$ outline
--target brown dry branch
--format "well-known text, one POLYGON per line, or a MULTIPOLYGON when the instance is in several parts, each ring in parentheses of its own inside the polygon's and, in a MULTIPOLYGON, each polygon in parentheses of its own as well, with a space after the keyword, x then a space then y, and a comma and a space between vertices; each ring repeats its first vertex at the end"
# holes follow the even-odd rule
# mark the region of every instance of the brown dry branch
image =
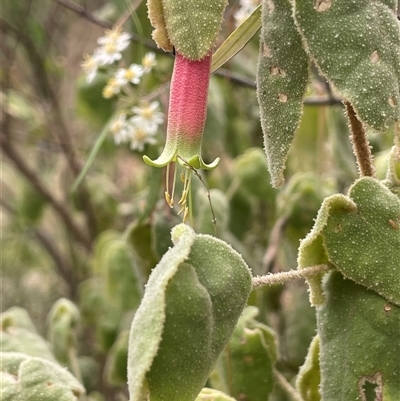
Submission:
MULTIPOLYGON (((51 111, 47 113, 52 124, 48 131, 55 132, 61 149, 75 178, 79 175, 82 167, 77 158, 74 149, 72 141, 72 136, 65 122, 60 104, 51 84, 47 71, 44 58, 38 51, 33 40, 21 30, 13 26, 3 19, 0 19, 0 28, 4 33, 12 35, 24 48, 33 68, 38 83, 37 88, 44 100, 51 105, 45 108, 51 111)), ((85 186, 81 186, 78 193, 79 200, 83 207, 85 213, 87 228, 91 238, 90 241, 97 235, 97 221, 94 210, 90 199, 90 195, 85 186)))
POLYGON ((0 139, 1 148, 3 152, 13 164, 16 168, 30 183, 35 189, 39 193, 45 198, 61 218, 63 221, 67 229, 72 233, 76 240, 82 244, 88 251, 91 247, 91 240, 73 220, 71 215, 66 206, 49 191, 37 174, 25 161, 23 157, 22 157, 8 140, 5 134, 1 132, 0 139))
POLYGON ((349 121, 349 125, 351 133, 351 139, 353 146, 353 150, 356 157, 358 167, 360 176, 366 176, 375 177, 375 169, 373 165, 373 159, 366 132, 364 127, 362 123, 358 118, 353 107, 349 102, 345 102, 346 111, 349 121))

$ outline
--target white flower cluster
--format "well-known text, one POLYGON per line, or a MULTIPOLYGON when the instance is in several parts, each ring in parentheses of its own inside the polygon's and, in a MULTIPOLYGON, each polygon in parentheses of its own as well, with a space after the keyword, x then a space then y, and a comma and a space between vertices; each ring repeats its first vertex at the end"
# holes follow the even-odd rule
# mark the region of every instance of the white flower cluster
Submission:
MULTIPOLYGON (((92 82, 96 75, 99 67, 112 64, 117 61, 121 60, 122 56, 121 52, 127 48, 130 42, 130 35, 123 32, 121 27, 117 27, 112 30, 106 30, 105 35, 97 39, 99 46, 91 56, 86 54, 82 67, 86 75, 86 79, 87 83, 92 82)), ((156 65, 155 54, 149 51, 144 57, 142 61, 142 65, 136 64, 132 64, 127 68, 119 68, 111 79, 107 83, 103 91, 104 98, 110 98, 119 93, 122 86, 128 83, 138 85, 143 74, 150 72, 152 68, 156 65)))
POLYGON ((130 40, 130 35, 123 32, 121 26, 114 29, 105 31, 105 36, 98 38, 97 42, 100 46, 96 48, 92 56, 87 54, 84 56, 85 60, 82 64, 82 67, 86 75, 86 79, 88 83, 92 82, 96 75, 99 67, 111 64, 123 58, 121 52, 128 47, 130 40))
POLYGON ((151 103, 143 103, 141 107, 134 107, 130 110, 133 112, 133 116, 127 117, 126 113, 121 113, 118 117, 112 124, 110 129, 114 137, 115 144, 130 143, 131 150, 143 151, 145 144, 154 144, 157 142, 155 136, 159 125, 164 122, 164 114, 158 110, 159 106, 158 100, 151 103))
POLYGON ((240 6, 236 12, 235 11, 234 17, 236 24, 236 26, 238 26, 244 22, 261 2, 261 0, 239 0, 239 2, 240 6))

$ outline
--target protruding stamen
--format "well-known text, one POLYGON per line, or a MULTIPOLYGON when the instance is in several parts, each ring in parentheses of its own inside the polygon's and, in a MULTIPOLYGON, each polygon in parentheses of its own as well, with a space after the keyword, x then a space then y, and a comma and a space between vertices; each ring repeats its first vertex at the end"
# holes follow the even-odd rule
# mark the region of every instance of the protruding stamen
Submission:
POLYGON ((165 197, 166 201, 170 207, 171 208, 173 208, 174 204, 173 198, 172 200, 171 197, 167 191, 165 191, 165 197))
POLYGON ((182 205, 186 204, 187 194, 188 194, 187 190, 183 190, 181 198, 178 203, 179 205, 183 204, 182 205))
POLYGON ((186 205, 183 217, 183 222, 184 224, 187 220, 189 215, 189 209, 186 205))
POLYGON ((172 199, 174 196, 175 189, 176 179, 177 169, 175 165, 174 168, 174 175, 172 187, 172 199))

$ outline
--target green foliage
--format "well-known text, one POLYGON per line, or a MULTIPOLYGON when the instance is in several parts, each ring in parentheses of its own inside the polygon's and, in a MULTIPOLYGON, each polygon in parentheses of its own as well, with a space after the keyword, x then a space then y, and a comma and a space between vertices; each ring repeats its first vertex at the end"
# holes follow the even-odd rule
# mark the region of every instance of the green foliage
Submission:
POLYGON ((318 335, 313 338, 313 339, 310 345, 306 359, 304 363, 299 372, 298 376, 296 380, 296 386, 302 396, 304 401, 321 401, 321 396, 319 388, 320 384, 320 375, 321 377, 319 360, 320 352, 320 341, 318 335))
POLYGON ((292 365, 293 369, 298 369, 304 362, 311 341, 315 334, 316 324, 315 310, 310 306, 304 283, 294 282, 288 284, 285 288, 282 294, 282 301, 280 305, 282 309, 283 322, 285 329, 280 338, 282 359, 286 360, 292 365))
POLYGON ((210 84, 202 151, 207 162, 221 156, 220 168, 200 173, 202 181, 192 172, 189 221, 195 231, 183 225, 177 202, 184 187, 172 163, 168 171, 147 168, 142 162, 143 152, 156 159, 167 127, 168 93, 173 57, 156 52, 156 66, 144 74, 139 85, 128 83, 116 89, 113 100, 103 98, 102 90, 119 69, 140 62, 146 51, 152 51, 146 3, 115 0, 91 5, 91 12, 77 13, 37 0, 28 7, 13 1, 4 4, 2 66, 4 117, 2 125, 2 280, 0 326, 2 355, 0 399, 7 401, 91 401, 126 400, 129 389, 132 401, 290 401, 301 398, 305 401, 393 401, 399 399, 399 311, 400 187, 399 118, 400 39, 395 0, 265 0, 251 12, 241 1, 177 0, 147 1, 158 45, 193 59, 203 58, 217 44, 212 63, 213 74, 210 84), (100 30, 87 28, 92 14, 99 25, 121 26, 132 40, 117 62, 99 65, 94 81, 84 84, 78 65, 83 53, 98 55, 100 30), (126 124, 133 130, 132 107, 158 100, 166 125, 159 124, 143 151, 118 144, 123 135, 140 135, 139 131, 118 132, 117 117, 126 112, 126 124), (359 144, 348 128, 339 95, 345 99, 367 130, 363 143, 366 150, 371 142, 377 173, 375 178, 359 178, 353 151, 359 144), (309 305, 306 285, 301 281, 281 284, 296 275, 312 274, 322 264, 319 274, 307 277, 316 311, 309 305), (244 259, 253 274, 278 283, 251 291, 251 276, 244 259), (175 207, 162 200, 166 180, 175 207), (286 185, 278 191, 270 186, 282 183, 287 158, 286 185), (260 47, 253 37, 262 24, 260 47), (263 137, 267 160, 262 149, 263 137))
POLYGON ((55 363, 55 359, 50 350, 49 344, 38 334, 36 329, 28 314, 23 308, 13 307, 3 312, 0 316, 1 326, 0 347, 3 352, 16 352, 26 354, 30 356, 41 357, 51 361, 55 363))
POLYGON ((46 359, 36 357, 32 357, 22 353, 12 352, 1 352, 0 356, 2 363, 0 372, 2 385, 1 392, 1 399, 5 401, 78 401, 79 397, 85 393, 85 391, 81 384, 67 371, 58 365, 46 359))
POLYGON ((42 216, 46 205, 46 201, 44 197, 40 194, 29 184, 25 184, 23 188, 22 200, 18 208, 18 211, 23 220, 26 225, 34 224, 38 222, 42 216))
POLYGON ((361 120, 374 129, 382 131, 387 127, 387 122, 392 119, 398 121, 400 117, 400 95, 399 90, 400 68, 400 29, 395 13, 396 1, 362 0, 355 2, 344 0, 324 1, 304 0, 295 0, 295 19, 302 36, 309 55, 318 66, 324 75, 353 106, 361 120))
POLYGON ((100 127, 104 125, 111 117, 115 106, 115 101, 111 99, 105 99, 102 95, 102 91, 109 78, 106 74, 100 74, 89 84, 82 79, 78 82, 77 89, 77 112, 83 117, 100 127))
POLYGON ((369 384, 376 388, 375 394, 380 396, 382 400, 395 401, 400 393, 400 383, 398 379, 398 373, 400 369, 400 360, 398 356, 400 352, 399 334, 400 324, 400 308, 379 295, 375 292, 344 278, 339 272, 331 272, 325 284, 325 289, 327 296, 326 304, 317 310, 318 326, 318 332, 320 339, 321 391, 323 401, 336 401, 344 396, 348 399, 375 399, 370 397, 366 398, 365 390, 369 384))
MULTIPOLYGON (((398 275, 400 240, 400 232, 395 225, 400 215, 400 200, 385 187, 375 180, 370 178, 361 178, 350 188, 348 197, 341 195, 333 195, 325 200, 320 210, 313 229, 300 246, 299 255, 299 266, 303 267, 330 262, 341 271, 343 275, 377 292, 390 301, 399 305, 400 283, 398 275)), ((320 304, 322 300, 313 299, 313 303, 320 304)), ((315 286, 311 283, 311 290, 315 292, 315 286)))
POLYGON ((104 276, 106 287, 107 298, 110 304, 121 310, 125 310, 136 309, 140 302, 141 296, 140 288, 133 264, 133 261, 130 255, 127 243, 123 240, 118 239, 107 242, 102 251, 102 266, 101 270, 104 276))
POLYGON ((217 0, 210 2, 207 0, 162 0, 163 14, 166 30, 171 44, 175 47, 176 51, 191 60, 199 60, 206 56, 214 45, 219 31, 220 31, 223 15, 227 2, 226 0, 217 0))
POLYGON ((52 351, 58 361, 63 365, 67 365, 69 361, 69 354, 72 347, 76 347, 76 330, 80 321, 80 312, 76 305, 74 305, 69 299, 62 298, 57 301, 50 310, 48 317, 48 337, 51 344, 52 351))
POLYGON ((207 235, 196 235, 188 226, 180 225, 173 228, 172 237, 175 246, 166 253, 151 275, 141 304, 132 323, 129 344, 128 377, 130 396, 133 401, 139 400, 147 394, 151 400, 193 400, 202 388, 219 354, 228 340, 234 328, 247 299, 251 288, 251 275, 242 258, 226 244, 219 240, 207 235), (229 299, 230 305, 228 311, 225 306, 229 299), (233 292, 235 297, 230 297, 233 292))
POLYGON ((117 386, 125 385, 127 382, 127 370, 128 350, 129 330, 122 330, 119 334, 115 342, 111 348, 108 354, 105 369, 105 373, 107 381, 112 385, 117 386))
POLYGON ((266 399, 271 392, 274 383, 273 374, 273 367, 277 357, 277 340, 273 331, 265 325, 256 321, 255 318, 258 314, 257 308, 248 306, 243 312, 227 346, 218 359, 215 369, 211 376, 211 382, 215 388, 219 389, 231 394, 237 399, 245 399, 249 401, 262 401, 266 399))
POLYGON ((260 48, 257 72, 257 94, 260 107, 261 121, 264 134, 264 142, 273 186, 277 187, 283 184, 284 180, 283 173, 288 152, 298 126, 302 109, 302 104, 308 81, 308 57, 303 49, 300 36, 294 24, 290 2, 286 0, 263 1, 262 14, 262 27, 260 48))
POLYGON ((248 193, 257 197, 263 200, 272 201, 273 203, 276 192, 270 185, 270 177, 268 171, 268 167, 264 152, 259 148, 249 148, 241 155, 235 159, 235 177, 237 177, 244 188, 248 193))

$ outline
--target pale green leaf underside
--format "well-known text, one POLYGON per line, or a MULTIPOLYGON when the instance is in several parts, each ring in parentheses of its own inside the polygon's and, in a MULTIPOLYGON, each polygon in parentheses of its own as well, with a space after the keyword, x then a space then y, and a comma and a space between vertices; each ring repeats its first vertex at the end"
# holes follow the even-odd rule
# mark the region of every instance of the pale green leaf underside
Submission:
POLYGON ((23 353, 11 352, 0 352, 1 366, 0 376, 2 381, 1 392, 1 401, 77 401, 81 395, 85 394, 85 390, 75 377, 64 368, 48 360, 37 357, 31 357, 23 353))
POLYGON ((162 0, 165 23, 170 41, 177 51, 188 59, 195 60, 201 59, 207 55, 214 45, 221 26, 223 15, 227 2, 226 0, 162 0))
POLYGON ((203 388, 199 395, 197 397, 195 401, 236 401, 235 399, 220 391, 210 388, 203 388))
POLYGON ((360 0, 355 1, 343 0, 322 1, 310 0, 295 0, 295 19, 303 38, 308 51, 324 75, 353 106, 361 120, 370 127, 380 131, 385 129, 389 120, 400 120, 400 96, 399 92, 400 70, 400 29, 394 10, 396 1, 360 0))
POLYGON ((288 0, 263 1, 262 14, 262 26, 260 50, 257 72, 257 93, 261 116, 261 123, 264 135, 264 144, 273 185, 277 187, 283 184, 284 180, 283 173, 288 152, 295 135, 301 115, 303 97, 306 90, 308 79, 308 57, 303 48, 300 35, 295 26, 292 16, 292 6, 288 0))
MULTIPOLYGON (((400 219, 400 202, 399 198, 374 179, 366 177, 358 180, 351 188, 348 197, 341 195, 335 195, 326 199, 321 207, 313 229, 300 246, 299 253, 299 266, 304 267, 322 263, 330 262, 346 277, 376 292, 392 302, 400 306, 400 232, 397 223, 400 219)), ((313 283, 314 288, 319 283, 313 283)))
POLYGON ((251 289, 251 273, 241 257, 225 243, 208 235, 197 235, 187 226, 180 224, 173 229, 172 236, 175 247, 168 251, 153 271, 148 282, 143 300, 136 314, 131 328, 128 363, 128 377, 131 401, 141 401, 147 395, 151 401, 173 400, 178 401, 192 401, 202 389, 219 354, 228 340, 244 307, 251 289))
POLYGON ((320 372, 319 353, 320 343, 318 334, 313 339, 310 345, 306 359, 303 366, 301 367, 298 375, 296 381, 296 387, 301 395, 304 401, 321 401, 321 395, 319 390, 321 373, 320 372))
POLYGON ((400 324, 400 308, 392 304, 376 293, 349 280, 344 279, 339 272, 331 272, 324 288, 327 295, 327 301, 322 307, 317 309, 318 331, 320 338, 321 388, 323 401, 354 400, 374 400, 393 401, 397 400, 400 393, 400 382, 399 378, 400 366, 400 344, 399 340, 400 324), (377 389, 383 392, 382 398, 375 398, 375 392, 362 399, 362 393, 366 386, 364 382, 369 382, 369 388, 374 387, 374 382, 377 389))
POLYGON ((146 374, 150 369, 153 360, 157 354, 162 335, 165 318, 165 291, 168 283, 176 273, 180 265, 188 256, 190 252, 190 248, 195 239, 195 233, 191 230, 187 230, 186 235, 182 236, 176 246, 171 249, 162 259, 150 276, 141 304, 136 313, 133 321, 130 333, 130 342, 128 358, 128 382, 131 401, 141 401, 145 395, 145 378, 146 374))
POLYGON ((3 312, 0 316, 0 330, 1 334, 0 339, 0 348, 2 352, 14 352, 23 353, 32 356, 42 357, 55 363, 55 359, 50 350, 49 343, 38 334, 35 327, 26 310, 18 307, 13 307, 3 312))
POLYGON ((228 61, 242 49, 253 37, 261 27, 261 4, 252 13, 222 44, 213 55, 211 68, 211 72, 215 71, 228 61))

